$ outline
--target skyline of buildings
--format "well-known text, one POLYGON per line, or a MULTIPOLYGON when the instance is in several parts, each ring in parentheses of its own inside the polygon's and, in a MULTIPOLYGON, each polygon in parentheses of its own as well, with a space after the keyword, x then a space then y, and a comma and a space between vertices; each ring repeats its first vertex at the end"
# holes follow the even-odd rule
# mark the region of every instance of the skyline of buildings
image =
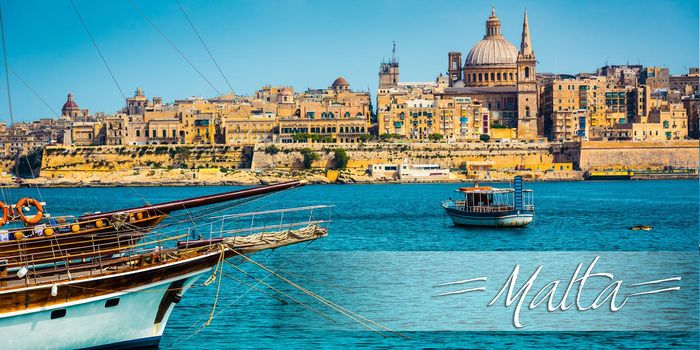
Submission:
POLYGON ((553 141, 608 140, 658 141, 698 138, 698 101, 700 96, 698 68, 691 68, 686 75, 671 75, 666 67, 635 65, 610 65, 598 68, 594 73, 580 73, 575 76, 537 72, 536 37, 531 36, 527 11, 523 14, 521 38, 518 49, 502 35, 501 21, 494 7, 485 22, 485 33, 462 59, 462 52, 447 52, 447 69, 433 80, 408 82, 401 80, 401 68, 394 45, 390 60, 380 62, 374 109, 371 90, 353 89, 345 78, 339 76, 326 88, 314 88, 296 92, 293 87, 265 85, 250 96, 230 94, 209 98, 193 97, 167 102, 160 97, 148 98, 140 87, 133 96, 125 98, 125 107, 115 113, 93 112, 80 108, 73 94, 69 92, 58 119, 45 118, 31 123, 20 123, 10 127, 0 123, 0 139, 6 155, 25 152, 42 145, 54 143, 79 146, 98 145, 203 144, 248 145, 258 143, 355 143, 376 139, 387 140, 469 142, 488 139, 529 142, 547 139, 553 141))
MULTIPOLYGON (((184 0, 183 4, 238 94, 248 95, 264 84, 292 86, 298 90, 325 85, 330 78, 343 75, 357 87, 374 89, 374 68, 377 61, 390 52, 392 39, 397 41, 402 61, 402 73, 405 80, 422 80, 426 72, 432 76, 443 70, 444 59, 435 52, 467 51, 474 37, 483 33, 483 18, 491 4, 454 2, 421 5, 421 11, 398 8, 387 2, 358 3, 351 8, 338 4, 318 6, 314 1, 252 4, 194 3, 184 0), (249 21, 221 21, 223 13, 236 19, 241 8, 265 9, 265 28, 251 27, 249 21), (348 18, 330 21, 323 16, 334 7, 342 7, 348 18), (313 70, 286 69, 313 65, 313 70), (429 21, 430 26, 418 25, 419 19, 429 21), (282 35, 288 33, 314 33, 310 35, 282 35), (389 22, 409 24, 396 27, 389 22), (352 18, 362 19, 360 27, 352 18), (393 21, 385 21, 389 12, 393 21)), ((495 4, 502 21, 514 24, 503 28, 503 35, 515 44, 519 39, 523 9, 527 7, 530 13, 532 36, 537 38, 538 67, 540 72, 568 73, 591 72, 608 62, 658 64, 669 67, 672 74, 682 73, 696 60, 697 52, 693 29, 698 23, 692 20, 694 3, 648 4, 641 6, 625 2, 605 5, 609 10, 624 9, 625 16, 611 16, 586 3, 567 4, 538 1, 526 4, 500 1, 495 4), (640 27, 627 22, 642 12, 655 14, 654 20, 640 27)), ((116 111, 123 101, 69 5, 31 1, 5 5, 8 50, 16 120, 29 120, 53 115, 20 81, 19 76, 52 106, 56 106, 70 90, 91 110, 116 111), (41 5, 39 12, 22 10, 33 3, 41 5), (32 16, 42 18, 41 25, 32 25, 32 16)), ((214 96, 214 92, 167 44, 128 4, 117 2, 97 6, 87 1, 75 1, 123 90, 127 93, 140 86, 171 101, 193 95, 214 96)), ((228 90, 174 3, 157 1, 138 5, 185 53, 220 91, 228 90)), ((6 120, 6 104, 0 111, 6 120)))

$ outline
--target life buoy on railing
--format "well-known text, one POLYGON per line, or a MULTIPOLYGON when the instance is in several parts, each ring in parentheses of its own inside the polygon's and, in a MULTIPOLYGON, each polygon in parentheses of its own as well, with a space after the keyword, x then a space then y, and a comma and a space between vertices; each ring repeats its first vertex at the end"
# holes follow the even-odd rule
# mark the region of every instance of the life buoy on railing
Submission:
POLYGON ((5 204, 4 202, 0 201, 0 210, 2 210, 2 216, 0 219, 0 227, 4 225, 8 222, 9 218, 10 211, 10 207, 5 204))
POLYGON ((27 225, 33 225, 39 223, 43 217, 43 207, 40 202, 32 198, 26 197, 19 200, 15 206, 17 214, 22 221, 27 225), (23 212, 23 207, 35 206, 37 213, 31 218, 27 217, 23 212))

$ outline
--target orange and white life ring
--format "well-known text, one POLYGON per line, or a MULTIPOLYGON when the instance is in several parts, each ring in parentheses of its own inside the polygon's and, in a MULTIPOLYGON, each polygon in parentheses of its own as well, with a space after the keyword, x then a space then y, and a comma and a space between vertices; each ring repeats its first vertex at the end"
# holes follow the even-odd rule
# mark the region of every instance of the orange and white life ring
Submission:
POLYGON ((43 207, 40 202, 32 198, 26 197, 19 200, 15 206, 16 212, 20 219, 27 225, 33 225, 39 223, 43 217, 44 212, 43 207), (30 218, 26 216, 23 212, 23 207, 35 206, 37 212, 34 216, 30 218))
POLYGON ((9 218, 10 211, 10 207, 5 204, 4 202, 0 201, 0 210, 2 210, 2 216, 0 219, 0 227, 4 225, 8 222, 9 218))

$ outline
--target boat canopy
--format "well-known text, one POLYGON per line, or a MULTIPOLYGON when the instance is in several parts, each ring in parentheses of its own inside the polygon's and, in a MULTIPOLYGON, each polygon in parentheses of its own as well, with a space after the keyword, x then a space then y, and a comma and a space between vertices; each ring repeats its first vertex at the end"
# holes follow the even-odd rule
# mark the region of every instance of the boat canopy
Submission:
POLYGON ((512 192, 515 190, 511 188, 495 188, 488 186, 484 186, 486 187, 464 187, 460 188, 454 192, 469 193, 481 193, 485 194, 506 193, 512 192))

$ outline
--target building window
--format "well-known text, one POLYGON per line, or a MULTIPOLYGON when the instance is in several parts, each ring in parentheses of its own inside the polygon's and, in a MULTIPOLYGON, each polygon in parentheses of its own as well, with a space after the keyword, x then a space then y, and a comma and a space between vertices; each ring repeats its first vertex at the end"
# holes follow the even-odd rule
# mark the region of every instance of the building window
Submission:
POLYGON ((350 112, 346 112, 345 114, 345 118, 350 118, 350 112))
POLYGON ((140 137, 140 130, 136 130, 136 137, 140 137))
POLYGON ((478 77, 480 78, 478 78, 479 82, 482 82, 482 72, 481 74, 480 72, 478 77))
POLYGON ((513 73, 509 73, 510 77, 511 82, 513 79, 513 73))
POLYGON ((501 73, 499 73, 501 72, 497 73, 497 80, 500 81, 501 81, 501 73))
POLYGON ((473 73, 472 76, 472 81, 475 82, 477 81, 476 74, 477 73, 473 73))
POLYGON ((525 77, 525 78, 529 78, 530 76, 530 71, 529 67, 525 67, 524 73, 525 77))
POLYGON ((489 74, 491 75, 490 78, 491 81, 495 81, 495 74, 493 73, 489 74))

